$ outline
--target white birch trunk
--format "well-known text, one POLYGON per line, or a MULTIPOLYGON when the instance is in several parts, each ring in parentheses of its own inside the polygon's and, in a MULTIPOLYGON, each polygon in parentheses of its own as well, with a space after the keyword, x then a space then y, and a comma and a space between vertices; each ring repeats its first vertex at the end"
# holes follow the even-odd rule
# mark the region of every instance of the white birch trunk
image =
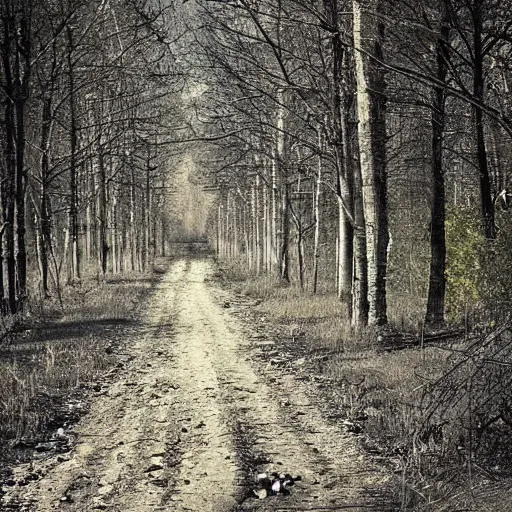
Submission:
POLYGON ((256 176, 255 191, 255 214, 254 218, 255 226, 255 244, 256 274, 260 276, 261 270, 261 250, 260 227, 260 197, 259 193, 260 183, 260 179, 258 175, 256 176))
POLYGON ((322 172, 322 160, 319 155, 318 162, 315 191, 314 200, 314 219, 315 225, 314 236, 313 267, 313 293, 317 293, 320 251, 320 200, 321 194, 322 172))
POLYGON ((385 161, 385 113, 382 108, 386 105, 383 99, 384 88, 382 72, 367 53, 379 58, 382 40, 381 28, 375 15, 378 7, 378 0, 373 0, 370 6, 365 5, 364 14, 360 0, 353 0, 353 14, 357 100, 359 140, 363 204, 366 232, 368 286, 369 324, 382 324, 387 323, 385 283, 386 276, 387 224, 385 161), (368 10, 373 6, 375 10, 373 13, 368 10))

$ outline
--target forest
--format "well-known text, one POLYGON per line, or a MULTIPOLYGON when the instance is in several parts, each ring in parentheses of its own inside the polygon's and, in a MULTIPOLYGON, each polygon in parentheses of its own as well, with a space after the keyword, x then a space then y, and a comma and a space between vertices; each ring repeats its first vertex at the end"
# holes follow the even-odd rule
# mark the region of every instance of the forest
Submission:
POLYGON ((99 283, 120 274, 150 272, 157 258, 171 255, 173 242, 207 240, 224 275, 243 294, 262 299, 271 318, 333 353, 329 365, 352 400, 373 411, 365 429, 384 452, 399 453, 403 509, 429 503, 477 480, 510 478, 508 442, 512 433, 512 340, 509 321, 512 302, 512 188, 512 4, 507 0, 139 0, 0 0, 0 306, 4 328, 22 323, 43 303, 61 304, 91 278, 99 283))
MULTIPOLYGON (((436 502, 435 494, 450 495, 463 467, 471 483, 473 471, 491 479, 490 466, 504 474, 505 440, 510 434, 510 331, 511 269, 510 177, 512 11, 506 2, 490 0, 387 1, 383 0, 293 0, 262 1, 202 2, 195 39, 202 64, 197 78, 208 85, 197 106, 210 135, 224 135, 208 152, 209 165, 216 160, 217 216, 212 225, 218 256, 243 281, 248 273, 263 277, 240 289, 270 300, 270 317, 293 321, 306 338, 342 353, 330 361, 331 371, 351 397, 375 411, 365 427, 371 436, 399 451, 407 447, 401 466, 404 485, 401 503, 436 502), (436 347, 419 355, 412 352, 391 358, 377 354, 368 356, 365 350, 395 350, 434 343, 436 347), (337 306, 321 298, 336 294, 337 306), (277 285, 297 292, 271 291, 277 285)), ((454 501, 443 510, 460 510, 454 501)))
POLYGON ((353 325, 383 325, 395 319, 396 301, 419 306, 408 315, 429 327, 466 317, 485 321, 508 312, 508 182, 509 138, 512 132, 508 100, 509 86, 510 19, 504 2, 421 2, 419 7, 405 2, 344 3, 340 2, 200 2, 193 7, 171 5, 156 8, 133 0, 116 3, 3 2, 2 44, 2 258, 0 296, 5 314, 22 309, 31 288, 43 294, 80 278, 85 265, 103 273, 146 268, 157 248, 162 253, 169 214, 157 215, 153 212, 180 192, 172 183, 172 161, 201 144, 207 143, 198 160, 198 181, 216 196, 217 212, 209 214, 209 235, 220 257, 245 258, 256 273, 266 272, 315 292, 320 282, 335 288, 353 325))
POLYGON ((170 122, 174 113, 168 98, 182 80, 168 56, 170 41, 162 29, 167 9, 151 10, 142 2, 29 1, 9 0, 1 3, 2 109, 0 140, 1 145, 2 207, 0 299, 4 314, 15 314, 29 305, 31 297, 60 293, 63 286, 80 280, 84 272, 112 273, 147 268, 157 243, 161 248, 166 228, 153 211, 161 206, 168 185, 163 170, 168 155, 158 149, 177 127, 170 122))
POLYGON ((440 326, 447 320, 459 323, 463 315, 484 320, 508 312, 508 208, 511 198, 507 185, 508 140, 510 129, 508 59, 510 48, 510 15, 504 2, 340 2, 241 2, 208 8, 208 21, 198 37, 203 50, 210 84, 200 111, 227 139, 214 150, 225 164, 216 171, 221 189, 217 229, 220 255, 232 257, 243 253, 256 272, 269 271, 315 292, 319 279, 334 286, 354 325, 385 325, 389 320, 396 323, 396 302, 419 306, 406 314, 426 326, 440 326))

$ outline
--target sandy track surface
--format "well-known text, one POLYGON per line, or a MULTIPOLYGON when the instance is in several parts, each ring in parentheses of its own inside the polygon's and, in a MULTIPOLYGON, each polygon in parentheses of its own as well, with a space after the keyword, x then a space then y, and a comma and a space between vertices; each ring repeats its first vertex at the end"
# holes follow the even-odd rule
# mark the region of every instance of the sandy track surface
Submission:
POLYGON ((49 468, 44 478, 19 490, 31 510, 42 512, 57 510, 81 511, 108 510, 117 512, 184 511, 205 512, 303 510, 387 510, 386 504, 373 502, 370 492, 384 485, 387 477, 365 458, 353 436, 324 421, 305 383, 255 360, 259 340, 226 303, 229 295, 212 281, 213 265, 206 260, 182 260, 173 263, 155 292, 147 309, 146 321, 129 349, 132 360, 106 394, 95 401, 90 412, 76 428, 77 442, 69 461, 46 463, 49 468), (276 496, 261 500, 251 498, 251 473, 262 471, 288 472, 302 477, 287 496, 276 496))

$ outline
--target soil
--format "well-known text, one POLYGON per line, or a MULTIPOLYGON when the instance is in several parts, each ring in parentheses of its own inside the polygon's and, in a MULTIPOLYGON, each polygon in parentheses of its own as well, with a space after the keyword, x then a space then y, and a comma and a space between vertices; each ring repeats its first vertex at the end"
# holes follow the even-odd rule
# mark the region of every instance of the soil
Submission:
POLYGON ((304 371, 309 362, 297 356, 280 354, 279 333, 247 311, 251 304, 238 299, 214 279, 215 266, 209 259, 184 259, 173 262, 157 287, 137 328, 130 327, 131 339, 123 349, 129 362, 93 401, 88 412, 74 428, 56 433, 74 447, 68 454, 49 452, 35 461, 15 468, 0 504, 0 509, 44 512, 58 510, 77 511, 107 510, 115 512, 182 511, 210 512, 324 510, 397 510, 387 491, 390 479, 388 472, 363 452, 357 437, 341 426, 322 405, 321 386, 304 371), (297 478, 289 493, 259 499, 254 492, 262 490, 255 480, 257 473, 288 473, 297 478))

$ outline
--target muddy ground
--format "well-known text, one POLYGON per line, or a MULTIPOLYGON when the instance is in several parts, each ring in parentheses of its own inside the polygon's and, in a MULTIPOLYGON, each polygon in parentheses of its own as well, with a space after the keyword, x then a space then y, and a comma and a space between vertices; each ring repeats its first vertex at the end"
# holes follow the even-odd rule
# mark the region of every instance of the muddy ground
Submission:
POLYGON ((43 453, 36 462, 16 467, 0 504, 0 510, 48 511, 61 510, 74 511, 110 510, 114 512, 183 511, 209 512, 323 510, 398 510, 388 489, 390 478, 388 472, 361 449, 357 436, 347 431, 322 402, 321 385, 307 373, 309 361, 280 352, 279 334, 250 312, 250 301, 240 301, 213 279, 215 268, 209 259, 182 259, 172 263, 146 307, 146 313, 137 328, 130 327, 131 339, 123 349, 129 363, 95 398, 87 415, 73 428, 55 433, 74 447, 69 453, 43 453), (255 483, 254 475, 274 472, 300 477, 286 493, 260 499, 255 495, 263 487, 255 483))

